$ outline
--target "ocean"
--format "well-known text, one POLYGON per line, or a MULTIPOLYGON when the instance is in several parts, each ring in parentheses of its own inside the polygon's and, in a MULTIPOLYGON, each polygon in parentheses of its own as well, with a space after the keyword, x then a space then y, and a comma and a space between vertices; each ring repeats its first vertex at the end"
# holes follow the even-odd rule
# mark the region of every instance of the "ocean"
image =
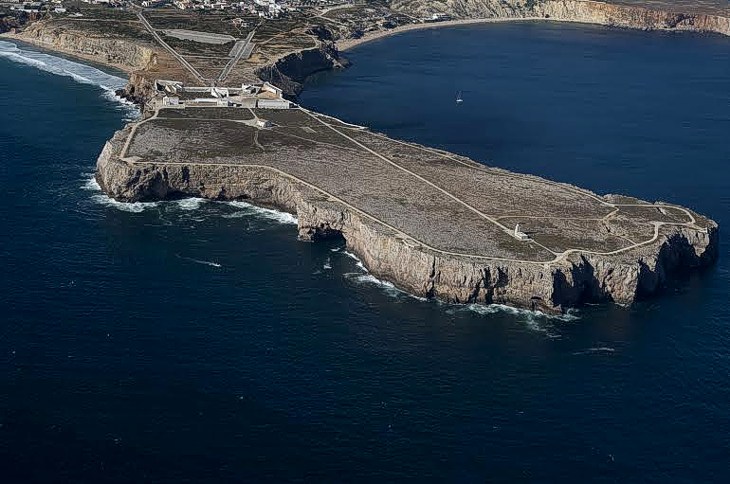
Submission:
MULTIPOLYGON (((497 306, 449 305, 414 298, 371 276, 339 242, 297 242, 294 216, 241 204, 192 199, 157 203, 119 204, 101 194, 91 175, 103 143, 137 113, 112 93, 124 83, 123 75, 2 41, 0 45, 0 214, 0 306, 0 479, 4 482, 499 481, 588 481, 723 482, 730 456, 730 268, 723 238, 718 266, 672 285, 662 296, 627 307, 611 305, 587 306, 560 318, 497 306)), ((725 37, 640 32, 587 26, 534 23, 489 25, 412 32, 363 45, 349 52, 352 68, 313 77, 300 99, 304 105, 392 135, 467 155, 484 163, 581 185, 601 193, 621 193, 686 205, 723 223, 729 221, 730 43, 725 37)))

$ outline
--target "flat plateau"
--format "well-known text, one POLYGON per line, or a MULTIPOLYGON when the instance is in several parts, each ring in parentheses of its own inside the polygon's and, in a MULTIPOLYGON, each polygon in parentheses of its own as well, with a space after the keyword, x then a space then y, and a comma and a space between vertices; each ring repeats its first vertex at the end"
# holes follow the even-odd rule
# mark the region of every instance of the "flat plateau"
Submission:
POLYGON ((462 156, 398 140, 298 107, 286 110, 172 107, 155 109, 152 116, 123 128, 106 146, 98 162, 97 178, 107 194, 124 202, 190 196, 234 200, 243 199, 297 213, 301 239, 342 236, 372 272, 417 295, 455 302, 502 303, 554 312, 586 302, 612 301, 626 304, 645 294, 655 293, 672 273, 708 264, 716 258, 717 224, 686 208, 666 203, 651 203, 624 196, 602 196, 574 186, 485 166, 462 156), (264 129, 256 121, 268 121, 264 129))

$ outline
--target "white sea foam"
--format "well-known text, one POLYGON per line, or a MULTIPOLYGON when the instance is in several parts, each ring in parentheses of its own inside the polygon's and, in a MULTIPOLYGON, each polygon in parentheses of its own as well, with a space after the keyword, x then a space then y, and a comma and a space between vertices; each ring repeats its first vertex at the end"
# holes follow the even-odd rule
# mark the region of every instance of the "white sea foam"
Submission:
POLYGON ((508 314, 513 316, 519 321, 523 323, 530 329, 545 334, 551 338, 560 338, 560 334, 555 332, 555 321, 573 321, 580 318, 574 312, 570 312, 560 315, 553 315, 541 312, 518 308, 500 304, 467 304, 459 306, 457 310, 467 310, 481 315, 508 314))
POLYGON ((236 208, 241 209, 246 213, 249 213, 261 216, 268 219, 284 224, 298 224, 298 219, 294 216, 286 212, 256 206, 246 202, 240 201, 233 201, 229 202, 223 202, 236 208))
POLYGON ((235 213, 221 215, 223 218, 230 219, 244 218, 249 216, 251 215, 245 212, 233 212, 235 213))
POLYGON ((369 272, 360 259, 354 254, 342 248, 330 249, 330 250, 339 252, 354 260, 356 264, 356 267, 362 271, 362 273, 345 273, 344 276, 359 283, 376 285, 382 288, 388 295, 396 297, 403 297, 403 296, 423 302, 429 302, 427 298, 414 295, 400 289, 390 282, 379 279, 371 274, 369 272))
POLYGON ((370 274, 357 275, 356 280, 365 283, 373 284, 381 286, 385 288, 395 289, 395 287, 391 282, 381 280, 370 274))
POLYGON ((365 272, 369 272, 360 259, 354 254, 346 250, 343 250, 342 253, 354 260, 356 261, 356 266, 360 269, 365 272))
POLYGON ((94 173, 88 174, 88 178, 87 181, 80 187, 84 190, 93 191, 101 191, 101 188, 98 183, 95 177, 94 173))
POLYGON ((540 318, 549 320, 572 321, 580 319, 578 315, 573 311, 569 311, 564 314, 559 314, 555 315, 526 309, 518 308, 500 304, 491 304, 487 305, 483 304, 468 304, 463 307, 475 313, 486 315, 486 314, 505 313, 531 318, 540 318))
POLYGON ((326 261, 323 266, 323 269, 328 270, 332 269, 331 261, 329 257, 328 257, 326 261))
POLYGON ((118 104, 120 109, 125 113, 124 121, 130 122, 138 119, 141 115, 139 108, 132 102, 120 96, 114 91, 110 90, 103 92, 102 97, 110 101, 118 104))
POLYGON ((394 286, 392 283, 379 279, 371 274, 357 272, 359 273, 344 273, 343 275, 345 278, 358 284, 377 286, 378 288, 382 290, 389 296, 396 298, 405 297, 410 295, 394 286))
POLYGON ((205 199, 201 198, 187 198, 179 200, 176 202, 179 208, 183 210, 190 211, 200 208, 200 205, 206 201, 205 199))
POLYGON ((141 202, 129 203, 116 201, 100 191, 101 189, 93 173, 91 173, 86 175, 86 180, 81 186, 82 189, 94 192, 98 192, 98 194, 92 195, 91 199, 98 204, 118 209, 118 210, 127 212, 136 213, 142 212, 146 209, 155 207, 159 205, 159 202, 141 202))
POLYGON ((125 86, 126 79, 109 74, 91 66, 48 54, 24 48, 11 42, 0 41, 0 57, 36 68, 40 70, 61 76, 69 77, 77 82, 95 86, 104 90, 104 97, 119 104, 127 113, 127 118, 135 118, 139 115, 138 111, 132 103, 117 96, 115 92, 125 86))
POLYGON ((159 202, 136 202, 130 203, 117 201, 103 194, 93 195, 92 198, 96 203, 118 209, 117 210, 134 213, 140 213, 148 209, 159 206, 159 202))
POLYGON ((389 296, 409 296, 411 295, 399 289, 393 283, 379 279, 371 274, 369 272, 360 259, 354 254, 346 250, 340 252, 356 261, 356 266, 362 272, 358 273, 344 273, 345 277, 358 283, 376 285, 383 289, 389 296))

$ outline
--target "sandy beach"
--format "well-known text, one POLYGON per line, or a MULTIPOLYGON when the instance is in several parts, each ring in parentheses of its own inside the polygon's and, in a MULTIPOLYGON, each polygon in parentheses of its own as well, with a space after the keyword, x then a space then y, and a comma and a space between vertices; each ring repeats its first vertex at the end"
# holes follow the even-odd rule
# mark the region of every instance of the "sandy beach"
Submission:
POLYGON ((471 19, 452 20, 439 22, 415 23, 401 26, 393 29, 387 30, 368 32, 360 38, 354 39, 346 39, 335 42, 338 50, 345 51, 365 43, 410 31, 426 29, 451 27, 464 25, 528 21, 558 21, 565 22, 566 20, 561 19, 537 17, 504 17, 502 18, 493 18, 471 19))

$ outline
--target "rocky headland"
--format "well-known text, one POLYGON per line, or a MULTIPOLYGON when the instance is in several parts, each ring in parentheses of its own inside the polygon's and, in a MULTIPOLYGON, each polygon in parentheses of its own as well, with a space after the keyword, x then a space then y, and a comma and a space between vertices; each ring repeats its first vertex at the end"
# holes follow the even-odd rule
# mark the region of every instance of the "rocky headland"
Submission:
MULTIPOLYGON (((322 148, 302 143, 291 149, 281 145, 287 142, 287 130, 255 133, 258 150, 239 141, 222 151, 219 138, 204 146, 201 137, 190 142, 198 151, 189 152, 184 140, 195 131, 213 132, 213 128, 201 124, 188 125, 173 117, 148 121, 142 134, 130 125, 118 132, 105 146, 97 162, 97 180, 105 192, 115 199, 128 202, 194 197, 222 200, 243 200, 297 214, 299 237, 307 241, 339 236, 373 274, 415 295, 460 303, 497 303, 556 313, 585 303, 613 302, 627 305, 640 298, 657 293, 671 277, 712 264, 717 256, 718 232, 716 223, 682 207, 613 196, 602 197, 575 187, 479 165, 465 158, 440 152, 435 160, 418 158, 429 148, 398 142, 360 129, 356 139, 373 146, 416 177, 399 177, 389 165, 363 152, 357 156, 358 171, 347 172, 342 166, 353 155, 347 146, 322 148), (553 214, 555 222, 526 223, 540 235, 534 235, 534 244, 514 240, 499 222, 496 227, 479 218, 481 213, 498 214, 515 210, 514 200, 508 208, 492 202, 482 207, 467 193, 477 185, 498 197, 501 189, 506 194, 515 185, 528 195, 516 202, 525 213, 553 214), (561 217, 587 216, 584 226, 564 226, 561 217), (630 247, 613 238, 620 233, 640 242, 630 247), (447 197, 428 186, 431 179, 449 192, 447 197), (448 199, 453 194, 471 207, 467 209, 448 199), (453 183, 445 181, 447 172, 455 174, 453 183), (383 180, 401 179, 396 187, 383 180), (555 200, 554 206, 546 207, 544 200, 555 200), (155 150, 144 147, 155 139, 155 150), (596 216, 602 217, 602 225, 593 222, 596 216), (391 195, 398 191, 404 199, 391 195), (122 156, 126 145, 129 156, 122 156)), ((324 122, 338 126, 336 121, 325 117, 324 122)))
MULTIPOLYGON (((670 277, 712 264, 717 257, 718 229, 716 223, 684 208, 612 196, 599 196, 578 188, 482 166, 452 154, 442 156, 459 162, 438 165, 451 171, 471 166, 469 176, 492 184, 494 177, 537 186, 543 198, 573 193, 593 200, 606 223, 598 228, 587 225, 574 233, 573 246, 550 235, 525 245, 510 239, 503 227, 482 221, 472 229, 492 234, 492 246, 450 247, 450 238, 463 236, 456 228, 433 225, 429 218, 417 226, 392 221, 339 194, 336 188, 323 188, 318 172, 300 174, 267 158, 267 152, 282 159, 281 138, 263 146, 260 138, 253 138, 265 154, 254 154, 245 143, 218 157, 201 156, 194 150, 182 156, 171 151, 167 160, 140 150, 140 156, 130 156, 125 147, 131 143, 136 127, 129 124, 107 143, 97 161, 97 181, 108 195, 120 201, 156 200, 192 196, 221 200, 246 200, 297 214, 301 239, 315 240, 326 237, 341 237, 372 273, 415 295, 453 302, 499 303, 556 313, 587 302, 612 302, 626 304, 659 291, 670 277), (614 242, 601 246, 618 232, 632 230, 641 225, 636 246, 622 247, 614 242)), ((391 1, 387 9, 420 17, 449 11, 453 21, 422 24, 383 25, 313 24, 305 31, 313 46, 282 50, 261 48, 262 54, 246 67, 244 74, 274 83, 290 96, 298 94, 306 77, 316 72, 348 65, 338 51, 380 36, 411 29, 483 21, 538 20, 581 22, 648 30, 693 31, 730 35, 730 17, 724 9, 695 9, 683 4, 600 2, 577 0, 472 0, 422 1, 391 1)), ((176 79, 192 85, 196 82, 171 55, 142 33, 131 35, 129 31, 89 33, 84 24, 46 20, 33 23, 11 36, 50 49, 120 68, 131 74, 124 94, 142 105, 155 97, 155 79, 176 79)), ((344 151, 335 148, 314 153, 300 147, 295 150, 308 159, 339 159, 344 151)), ((381 138, 377 145, 387 150, 396 144, 419 150, 428 148, 381 138)), ((431 167, 414 155, 412 168, 418 173, 431 167)), ((476 214, 486 215, 493 207, 475 207, 465 203, 476 214)), ((543 227, 548 235, 561 228, 557 224, 543 227)), ((154 113, 146 110, 145 121, 154 113)))

